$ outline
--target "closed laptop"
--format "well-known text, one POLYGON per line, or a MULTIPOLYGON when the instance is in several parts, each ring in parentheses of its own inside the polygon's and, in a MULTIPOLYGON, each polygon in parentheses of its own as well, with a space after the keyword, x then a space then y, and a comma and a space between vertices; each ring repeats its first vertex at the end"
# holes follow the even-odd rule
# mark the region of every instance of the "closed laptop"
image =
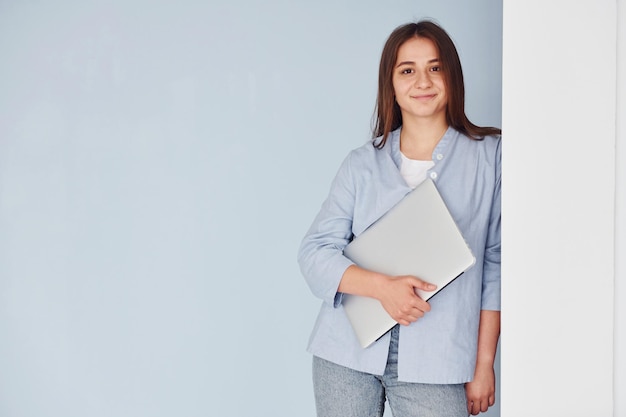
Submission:
MULTIPOLYGON (((412 275, 437 286, 436 290, 428 292, 416 288, 419 296, 425 300, 429 299, 473 265, 475 259, 432 180, 426 179, 407 195, 395 206, 346 246, 344 255, 363 268, 393 276, 412 275)), ((383 335, 396 324, 377 299, 348 294, 344 294, 342 304, 362 347, 367 347, 383 335)))

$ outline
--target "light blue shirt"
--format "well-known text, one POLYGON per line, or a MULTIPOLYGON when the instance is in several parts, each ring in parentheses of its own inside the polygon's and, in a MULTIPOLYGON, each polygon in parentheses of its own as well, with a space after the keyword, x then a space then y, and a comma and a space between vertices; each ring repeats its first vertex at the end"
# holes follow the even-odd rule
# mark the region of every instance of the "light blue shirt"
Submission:
MULTIPOLYGON (((480 141, 472 140, 450 127, 435 148, 432 157, 434 165, 427 173, 434 181, 476 259, 476 264, 430 300, 431 310, 422 318, 408 326, 400 326, 398 362, 398 376, 401 381, 444 384, 464 383, 472 380, 475 368, 480 310, 500 310, 500 229, 501 137, 487 137, 480 141)), ((342 294, 337 291, 342 275, 352 262, 343 255, 343 248, 404 197, 411 190, 400 174, 401 156, 398 130, 391 133, 385 146, 377 150, 370 142, 352 151, 343 162, 333 182, 328 196, 301 243, 298 258, 301 270, 313 294, 323 300, 321 308, 308 345, 308 351, 319 357, 356 370, 381 375, 385 369, 390 339, 389 333, 365 349, 361 348, 341 305, 342 294)))

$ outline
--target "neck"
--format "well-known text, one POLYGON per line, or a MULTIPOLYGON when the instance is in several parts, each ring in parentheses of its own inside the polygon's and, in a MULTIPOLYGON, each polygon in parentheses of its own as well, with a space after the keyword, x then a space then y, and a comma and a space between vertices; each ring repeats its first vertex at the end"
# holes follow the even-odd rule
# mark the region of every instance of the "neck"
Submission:
POLYGON ((411 159, 424 160, 430 160, 435 147, 448 128, 446 120, 434 122, 431 121, 427 122, 417 121, 409 119, 403 121, 400 139, 400 149, 404 155, 411 159))

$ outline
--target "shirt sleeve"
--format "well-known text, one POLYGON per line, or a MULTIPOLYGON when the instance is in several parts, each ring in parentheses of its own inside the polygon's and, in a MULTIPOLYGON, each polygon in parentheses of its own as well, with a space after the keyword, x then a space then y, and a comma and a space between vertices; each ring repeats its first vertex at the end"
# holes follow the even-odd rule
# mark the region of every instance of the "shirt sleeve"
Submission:
POLYGON ((348 155, 340 167, 331 185, 330 191, 320 210, 302 241, 298 253, 298 260, 301 271, 312 292, 315 296, 336 307, 341 303, 341 294, 337 290, 344 272, 353 262, 343 255, 343 250, 353 237, 352 230, 352 225, 355 202, 355 188, 350 163, 351 155, 348 155))
POLYGON ((495 178, 494 191, 485 248, 483 268, 482 305, 482 310, 494 310, 499 311, 501 307, 501 141, 498 137, 497 145, 495 151, 495 178))

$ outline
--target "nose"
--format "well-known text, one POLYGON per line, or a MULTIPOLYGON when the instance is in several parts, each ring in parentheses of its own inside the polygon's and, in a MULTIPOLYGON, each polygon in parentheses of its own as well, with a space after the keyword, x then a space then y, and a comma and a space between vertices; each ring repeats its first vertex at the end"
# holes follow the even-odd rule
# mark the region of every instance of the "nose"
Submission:
POLYGON ((417 88, 421 88, 421 89, 430 87, 431 85, 430 74, 426 71, 417 71, 416 73, 414 86, 417 88))

